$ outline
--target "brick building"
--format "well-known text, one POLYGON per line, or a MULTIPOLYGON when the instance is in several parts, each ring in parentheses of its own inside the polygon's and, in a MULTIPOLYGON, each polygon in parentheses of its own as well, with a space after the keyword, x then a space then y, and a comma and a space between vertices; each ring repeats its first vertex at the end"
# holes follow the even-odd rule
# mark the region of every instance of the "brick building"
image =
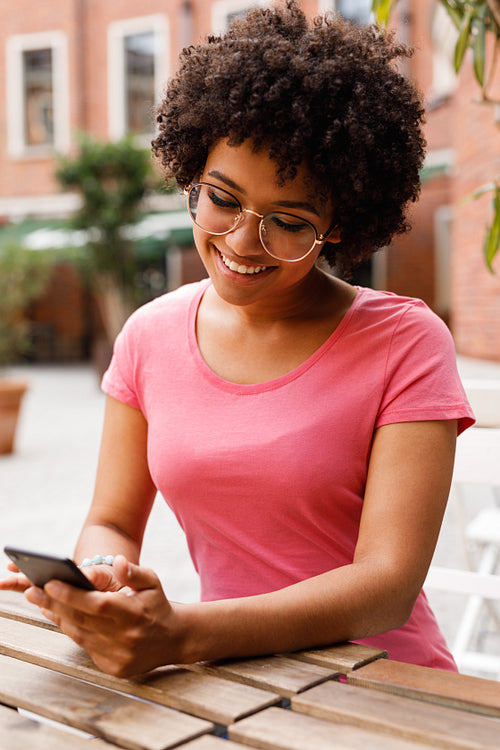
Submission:
MULTIPOLYGON (((116 139, 130 131, 140 142, 149 143, 152 127, 151 110, 166 80, 175 69, 179 49, 210 32, 223 30, 231 16, 245 11, 250 5, 268 5, 267 0, 64 0, 16 0, 15 4, 0 0, 0 219, 14 222, 26 216, 48 217, 67 214, 75 207, 75 196, 60 193, 54 178, 54 152, 71 153, 77 131, 85 131, 100 139, 116 139)), ((363 281, 398 292, 422 297, 450 323, 459 353, 500 360, 500 280, 486 269, 481 250, 489 198, 461 205, 464 196, 499 173, 498 127, 494 108, 472 103, 477 91, 467 62, 457 84, 450 63, 455 33, 437 0, 400 0, 393 20, 398 36, 416 48, 415 56, 406 63, 408 72, 424 93, 427 109, 426 131, 429 149, 425 184, 419 204, 412 209, 413 231, 379 253, 364 271, 363 281)), ((302 7, 309 16, 333 9, 363 22, 369 21, 371 0, 302 0, 302 7)), ((169 253, 171 285, 202 272, 192 255, 169 253), (184 266, 190 256, 191 268, 184 266)))
MULTIPOLYGON (((421 289, 418 293, 449 321, 458 352, 469 356, 500 361, 500 254, 493 264, 495 275, 488 270, 483 259, 483 245, 486 223, 491 220, 491 192, 476 201, 467 200, 477 188, 498 178, 500 171, 500 111, 498 106, 478 103, 480 91, 473 75, 470 49, 457 78, 451 68, 456 31, 438 2, 431 0, 400 0, 394 22, 398 34, 415 47, 415 55, 410 62, 410 73, 425 95, 427 114, 428 172, 435 168, 437 176, 426 180, 421 198, 413 213, 413 232, 390 249, 388 287, 400 292, 415 273, 412 284, 421 289)), ((500 68, 492 80, 490 97, 500 99, 500 68)))

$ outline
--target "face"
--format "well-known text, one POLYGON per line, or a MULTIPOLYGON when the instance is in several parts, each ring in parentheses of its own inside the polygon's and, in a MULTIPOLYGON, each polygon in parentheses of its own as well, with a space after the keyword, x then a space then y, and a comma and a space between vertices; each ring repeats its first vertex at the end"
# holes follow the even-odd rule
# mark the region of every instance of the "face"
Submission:
MULTIPOLYGON (((315 195, 309 173, 303 166, 299 167, 296 178, 282 185, 278 184, 275 164, 264 151, 253 152, 250 140, 237 147, 230 146, 224 140, 217 143, 210 152, 200 180, 230 192, 248 212, 244 213, 242 220, 231 232, 223 235, 211 234, 194 225, 194 237, 198 251, 219 296, 232 304, 245 305, 269 302, 279 303, 281 299, 298 294, 316 272, 315 264, 324 243, 317 244, 308 256, 301 260, 293 262, 276 259, 267 253, 259 238, 259 216, 274 212, 283 212, 297 216, 313 224, 319 234, 326 233, 331 225, 333 213, 330 203, 323 202, 315 195)), ((339 241, 334 232, 327 237, 331 242, 339 241)))

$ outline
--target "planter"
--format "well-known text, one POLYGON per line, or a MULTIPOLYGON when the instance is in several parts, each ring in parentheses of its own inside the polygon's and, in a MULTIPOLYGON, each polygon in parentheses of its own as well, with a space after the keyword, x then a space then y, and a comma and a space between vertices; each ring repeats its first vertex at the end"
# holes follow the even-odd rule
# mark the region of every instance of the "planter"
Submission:
POLYGON ((23 382, 0 380, 0 455, 8 454, 13 452, 18 420, 22 399, 27 388, 27 384, 23 382))

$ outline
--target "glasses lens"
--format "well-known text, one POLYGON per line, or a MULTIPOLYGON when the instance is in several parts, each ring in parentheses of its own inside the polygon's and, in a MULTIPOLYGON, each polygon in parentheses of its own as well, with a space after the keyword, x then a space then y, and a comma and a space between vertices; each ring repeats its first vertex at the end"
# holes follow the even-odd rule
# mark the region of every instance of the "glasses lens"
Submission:
POLYGON ((312 224, 306 220, 286 213, 270 213, 264 217, 261 226, 261 240, 267 251, 276 258, 283 260, 298 260, 307 255, 314 245, 316 240, 316 231, 312 224))
POLYGON ((199 183, 193 185, 190 189, 188 197, 188 210, 194 222, 205 231, 215 234, 223 234, 229 232, 236 224, 241 211, 241 207, 237 199, 227 191, 209 184, 199 183))

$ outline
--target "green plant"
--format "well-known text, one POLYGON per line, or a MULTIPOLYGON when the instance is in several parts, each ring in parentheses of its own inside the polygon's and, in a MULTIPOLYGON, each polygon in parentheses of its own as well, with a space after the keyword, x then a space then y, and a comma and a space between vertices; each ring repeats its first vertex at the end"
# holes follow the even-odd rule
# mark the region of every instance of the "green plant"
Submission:
MULTIPOLYGON (((499 105, 500 102, 490 97, 489 90, 497 64, 500 47, 500 0, 439 0, 457 29, 457 37, 454 53, 454 65, 456 74, 462 68, 468 48, 472 50, 472 68, 480 90, 482 102, 499 105), (492 40, 491 51, 491 60, 487 60, 487 36, 492 40)), ((479 188, 469 197, 473 200, 487 192, 493 193, 491 222, 487 224, 484 238, 483 249, 484 256, 488 269, 493 272, 492 263, 500 247, 500 175, 493 180, 479 188)), ((378 23, 385 25, 389 22, 390 14, 399 0, 372 0, 372 8, 378 23)))
POLYGON ((51 267, 48 256, 43 253, 27 250, 21 246, 11 243, 0 247, 0 367, 13 363, 19 357, 29 352, 31 342, 29 321, 26 320, 25 314, 27 306, 44 292, 49 279, 51 267))
POLYGON ((137 304, 136 290, 137 258, 134 242, 124 233, 124 227, 135 223, 144 215, 140 205, 146 194, 158 187, 159 181, 154 172, 149 151, 138 147, 128 137, 116 142, 101 142, 86 136, 80 136, 77 156, 59 159, 56 177, 64 189, 74 189, 81 194, 81 206, 72 219, 73 226, 88 231, 88 266, 92 285, 99 299, 102 317, 108 336, 112 340, 128 315, 137 304))

